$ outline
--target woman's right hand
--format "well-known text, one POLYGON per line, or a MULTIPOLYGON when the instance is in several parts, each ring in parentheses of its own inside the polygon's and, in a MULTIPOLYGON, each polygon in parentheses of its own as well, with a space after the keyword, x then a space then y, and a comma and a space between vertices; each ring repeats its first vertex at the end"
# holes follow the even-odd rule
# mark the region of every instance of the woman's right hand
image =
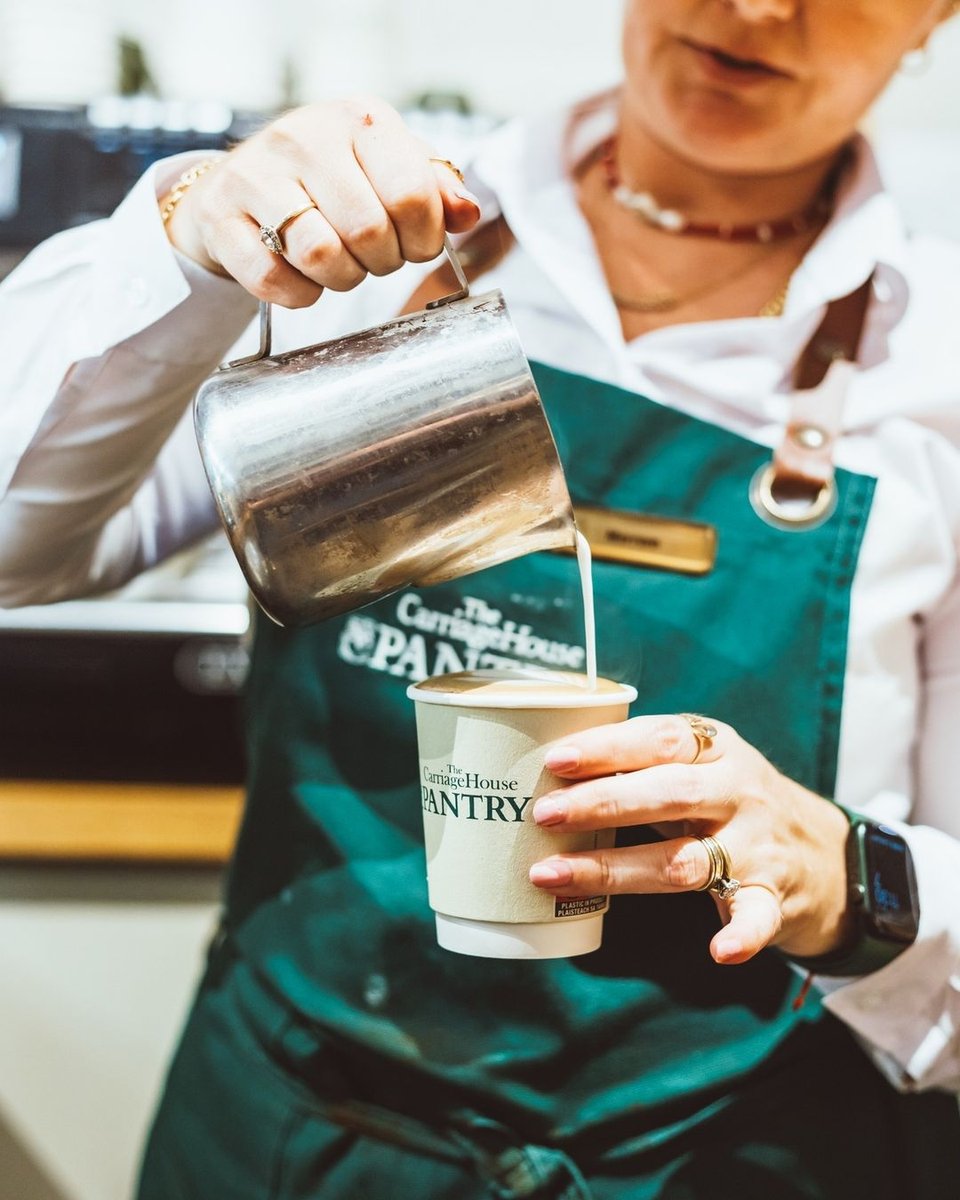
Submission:
POLYGON ((432 160, 430 148, 407 129, 397 112, 381 100, 363 97, 311 105, 290 111, 230 152, 185 192, 167 221, 168 236, 176 248, 205 268, 234 277, 254 297, 292 308, 314 304, 325 287, 344 292, 358 285, 367 274, 386 275, 407 261, 428 262, 442 251, 444 231, 465 232, 480 218, 479 206, 450 167, 432 160), (311 202, 316 204, 283 229, 284 256, 274 253, 260 242, 260 225, 274 225, 311 202))

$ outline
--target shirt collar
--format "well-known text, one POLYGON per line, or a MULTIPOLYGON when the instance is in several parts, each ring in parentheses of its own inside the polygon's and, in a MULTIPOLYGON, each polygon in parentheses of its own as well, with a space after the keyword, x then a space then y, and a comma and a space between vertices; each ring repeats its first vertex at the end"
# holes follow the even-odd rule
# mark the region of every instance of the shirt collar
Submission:
MULTIPOLYGON (((565 298, 609 344, 624 347, 619 319, 610 299, 587 225, 576 204, 568 168, 615 130, 617 93, 612 91, 592 98, 575 107, 510 122, 493 133, 473 162, 472 177, 487 210, 501 211, 519 242, 565 298)), ((885 189, 875 156, 866 140, 858 135, 853 139, 850 165, 845 173, 831 220, 792 278, 782 321, 754 318, 703 324, 741 342, 749 329, 751 343, 771 341, 793 353, 793 337, 783 337, 785 323, 801 332, 815 328, 817 316, 829 301, 852 292, 874 272, 876 297, 882 303, 884 332, 903 316, 908 301, 907 234, 897 204, 885 189)), ((648 346, 680 337, 689 345, 691 326, 669 326, 636 340, 648 346)))

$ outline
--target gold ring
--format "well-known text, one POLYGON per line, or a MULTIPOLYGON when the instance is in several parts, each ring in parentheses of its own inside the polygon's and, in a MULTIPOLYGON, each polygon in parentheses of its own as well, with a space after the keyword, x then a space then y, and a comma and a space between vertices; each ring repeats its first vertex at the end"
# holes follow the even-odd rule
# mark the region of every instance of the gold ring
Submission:
POLYGON ((718 732, 717 728, 705 720, 702 716, 692 713, 679 714, 689 725, 697 741, 697 751, 689 765, 695 764, 699 759, 703 751, 711 745, 718 732))
POLYGON ((455 174, 461 184, 465 182, 465 178, 461 169, 448 159, 436 157, 432 157, 428 160, 433 163, 437 163, 443 165, 455 174))
POLYGON ((274 254, 283 255, 285 249, 281 234, 284 228, 294 220, 308 211, 318 207, 314 201, 290 212, 276 225, 262 224, 259 229, 260 241, 274 254))
POLYGON ((710 875, 707 882, 696 890, 701 891, 714 891, 721 900, 731 900, 741 888, 740 881, 732 876, 732 866, 729 853, 723 843, 716 838, 708 835, 697 838, 706 850, 710 864, 710 875))

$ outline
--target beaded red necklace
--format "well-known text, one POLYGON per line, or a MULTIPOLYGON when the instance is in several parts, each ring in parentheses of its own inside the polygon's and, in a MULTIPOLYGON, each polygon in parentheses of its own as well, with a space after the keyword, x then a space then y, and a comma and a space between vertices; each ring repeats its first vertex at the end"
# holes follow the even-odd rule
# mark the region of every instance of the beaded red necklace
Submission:
POLYGON ((711 238, 731 242, 766 244, 807 233, 828 217, 832 209, 836 187, 846 156, 842 154, 836 168, 831 171, 819 196, 805 209, 797 213, 776 219, 742 224, 691 221, 677 210, 661 207, 650 193, 633 191, 622 182, 616 162, 616 137, 611 137, 597 151, 605 171, 607 184, 615 200, 624 207, 634 212, 651 226, 671 234, 711 238))

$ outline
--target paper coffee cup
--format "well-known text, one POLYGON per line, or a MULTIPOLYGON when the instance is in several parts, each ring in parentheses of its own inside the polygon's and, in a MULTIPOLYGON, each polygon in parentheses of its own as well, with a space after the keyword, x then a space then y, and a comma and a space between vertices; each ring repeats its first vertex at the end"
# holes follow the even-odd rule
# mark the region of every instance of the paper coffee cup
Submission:
POLYGON ((632 687, 601 678, 592 690, 585 675, 521 669, 474 671, 432 677, 407 689, 415 703, 420 763, 420 798, 423 814, 430 907, 435 911, 439 945, 460 953, 497 958, 547 958, 576 956, 599 948, 608 896, 560 899, 531 884, 527 875, 532 864, 553 854, 612 846, 615 831, 555 832, 540 829, 533 820, 535 798, 565 783, 544 768, 545 749, 564 737, 591 727, 624 720, 637 693, 632 687))

